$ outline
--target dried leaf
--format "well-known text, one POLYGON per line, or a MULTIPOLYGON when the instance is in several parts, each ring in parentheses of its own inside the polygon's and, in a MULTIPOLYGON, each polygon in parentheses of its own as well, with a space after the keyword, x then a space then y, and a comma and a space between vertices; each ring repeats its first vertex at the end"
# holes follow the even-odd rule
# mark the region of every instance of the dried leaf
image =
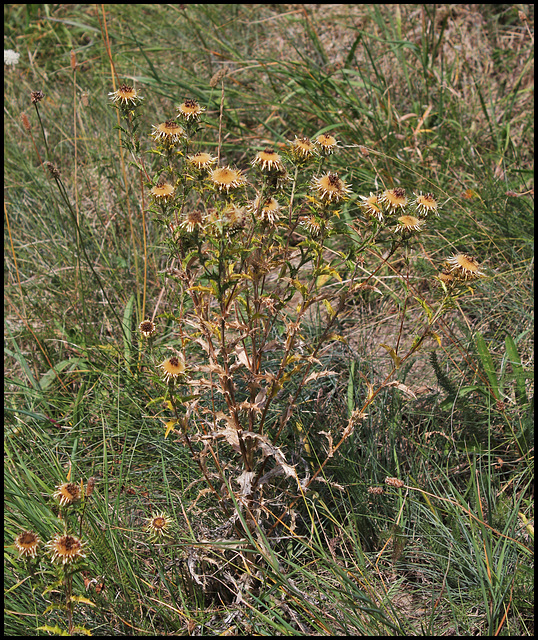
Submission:
POLYGON ((235 353, 240 363, 249 369, 250 369, 250 363, 245 348, 241 345, 236 345, 235 349, 235 353))
POLYGON ((402 391, 408 396, 414 399, 416 399, 416 395, 410 388, 403 384, 397 381, 391 381, 382 386, 389 387, 394 387, 402 391))
POLYGON ((400 367, 401 359, 397 354, 394 348, 389 346, 390 345, 383 344, 379 344, 384 348, 385 348, 390 355, 393 360, 396 369, 400 367))
POLYGON ((245 470, 236 480, 240 487, 239 491, 239 495, 243 496, 247 496, 251 495, 252 491, 252 482, 257 472, 251 471, 247 471, 245 470))
POLYGON ((306 384, 313 380, 317 379, 324 376, 331 375, 336 375, 339 373, 335 371, 325 370, 319 372, 315 372, 309 375, 304 382, 304 384, 306 384))

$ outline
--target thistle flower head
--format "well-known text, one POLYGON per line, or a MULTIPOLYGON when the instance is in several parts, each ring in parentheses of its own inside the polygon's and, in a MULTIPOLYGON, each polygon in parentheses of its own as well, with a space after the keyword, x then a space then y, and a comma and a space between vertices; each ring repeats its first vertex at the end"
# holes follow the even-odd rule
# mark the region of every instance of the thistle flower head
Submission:
POLYGON ((221 216, 222 221, 229 231, 237 231, 245 227, 246 223, 246 214, 245 207, 243 207, 230 203, 223 209, 221 216))
POLYGON ((485 274, 479 270, 479 265, 475 258, 465 254, 461 253, 446 259, 444 272, 461 281, 471 281, 485 276, 485 274))
POLYGON ((202 212, 199 210, 189 210, 182 221, 179 226, 184 229, 189 233, 193 233, 197 229, 198 229, 202 226, 204 221, 202 212))
POLYGON ((52 540, 47 545, 47 546, 52 555, 52 562, 66 565, 72 563, 78 559, 86 557, 85 548, 85 543, 78 538, 68 534, 61 535, 57 533, 52 540))
POLYGON ((304 136, 295 136, 294 140, 290 142, 290 151, 295 160, 302 162, 310 159, 316 154, 316 148, 313 142, 308 138, 304 136))
POLYGON ((332 135, 324 133, 316 137, 314 142, 318 149, 321 155, 328 155, 332 154, 337 146, 337 140, 332 135))
POLYGON ((144 528, 151 538, 159 540, 161 539, 170 537, 171 533, 170 528, 174 521, 163 512, 161 512, 153 515, 149 518, 146 519, 146 524, 144 528))
POLYGON ((177 117, 181 118, 188 122, 191 121, 198 121, 201 115, 205 110, 205 108, 200 106, 196 100, 188 98, 184 100, 184 102, 177 107, 178 115, 177 117))
POLYGON ((420 193, 418 194, 414 194, 415 196, 414 204, 418 212, 418 214, 425 217, 432 213, 438 216, 438 203, 433 194, 429 193, 425 194, 420 193))
POLYGON ((153 337, 156 332, 156 326, 154 322, 150 320, 143 320, 139 325, 139 330, 143 338, 149 338, 153 337))
POLYGON ((58 486, 56 491, 53 495, 55 499, 57 499, 62 507, 70 505, 80 500, 81 496, 81 492, 80 485, 71 481, 70 483, 65 483, 58 486))
POLYGON ((208 153, 204 152, 198 152, 193 155, 187 157, 188 162, 195 168, 199 170, 208 170, 217 160, 217 158, 208 153))
POLYGON ((168 120, 161 124, 152 126, 153 130, 151 136, 156 140, 164 143, 169 146, 173 146, 177 144, 185 137, 185 130, 174 121, 176 120, 168 120))
POLYGON ((322 201, 331 202, 338 202, 347 197, 351 192, 350 186, 345 184, 337 174, 330 172, 322 176, 312 180, 312 187, 316 194, 322 201))
POLYGON ((231 189, 236 189, 245 185, 246 181, 240 170, 234 169, 228 166, 223 167, 218 167, 210 172, 210 180, 221 192, 224 191, 228 194, 231 189))
POLYGON ((300 225, 305 227, 310 234, 315 237, 321 233, 321 224, 317 217, 313 215, 305 216, 300 219, 299 222, 300 225))
POLYGON ((37 534, 30 531, 24 531, 16 536, 14 544, 19 553, 19 557, 30 557, 34 558, 37 554, 38 549, 41 542, 37 534))
POLYGON ((266 148, 266 149, 257 153, 251 163, 254 166, 259 166, 262 171, 275 172, 281 172, 285 171, 281 156, 276 152, 270 148, 266 148))
POLYGON ((160 180, 150 191, 150 193, 156 202, 165 203, 169 201, 174 197, 175 193, 175 187, 163 180, 160 180))
POLYGON ((404 209, 407 204, 407 199, 405 189, 401 188, 396 188, 387 190, 379 197, 379 201, 387 207, 391 212, 395 212, 399 209, 404 209))
POLYGON ((395 233, 400 233, 408 235, 412 234, 414 232, 419 232, 425 223, 425 221, 414 216, 408 215, 404 215, 398 218, 398 223, 395 229, 395 233))
POLYGON ((162 369, 164 379, 167 384, 173 384, 178 378, 184 374, 185 370, 185 362, 182 355, 177 354, 166 359, 158 366, 162 369))
POLYGON ((380 202, 379 197, 375 194, 371 192, 369 196, 359 196, 361 201, 359 204, 361 208, 368 216, 377 218, 380 222, 383 221, 383 213, 380 202))
POLYGON ((126 84, 122 84, 117 91, 108 94, 112 102, 116 105, 122 107, 135 107, 139 105, 143 99, 139 94, 137 90, 131 86, 126 84))
POLYGON ((280 206, 277 200, 273 197, 268 197, 260 201, 260 197, 258 197, 252 202, 251 209, 256 217, 257 216, 260 221, 271 225, 275 225, 279 219, 280 211, 280 206))

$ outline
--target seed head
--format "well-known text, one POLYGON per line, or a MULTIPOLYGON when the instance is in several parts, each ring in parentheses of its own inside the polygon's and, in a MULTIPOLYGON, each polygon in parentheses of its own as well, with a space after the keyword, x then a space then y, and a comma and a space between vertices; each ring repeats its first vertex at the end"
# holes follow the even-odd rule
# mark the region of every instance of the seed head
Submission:
POLYGON ((36 104, 41 101, 45 97, 43 91, 39 90, 35 90, 37 91, 32 91, 30 95, 31 99, 32 104, 36 104))
POLYGON ((401 488, 406 485, 403 481, 397 478, 391 477, 386 477, 385 479, 385 483, 390 486, 392 486, 396 488, 401 488))

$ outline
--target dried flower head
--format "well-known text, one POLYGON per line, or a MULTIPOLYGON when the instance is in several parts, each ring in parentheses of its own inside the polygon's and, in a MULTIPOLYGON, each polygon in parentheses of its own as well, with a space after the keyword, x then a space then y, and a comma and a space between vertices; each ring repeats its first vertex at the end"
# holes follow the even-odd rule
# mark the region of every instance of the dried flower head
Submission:
POLYGON ((37 534, 30 531, 24 531, 16 536, 14 544, 19 553, 19 557, 35 557, 38 551, 39 546, 41 542, 37 534))
POLYGON ((9 66, 14 66, 18 64, 21 54, 10 49, 6 50, 4 48, 4 65, 9 66))
POLYGON ((407 206, 407 199, 405 189, 401 188, 396 188, 394 189, 387 190, 379 197, 379 201, 383 204, 392 212, 394 212, 400 208, 403 209, 407 206))
POLYGON ((32 104, 36 104, 45 98, 43 91, 39 90, 35 90, 37 91, 32 91, 30 95, 31 99, 32 104))
POLYGON ((185 99, 183 103, 177 107, 178 116, 186 121, 198 121, 201 115, 205 110, 205 108, 200 106, 196 100, 192 99, 185 99))
POLYGON ((246 181, 240 170, 233 169, 228 166, 223 167, 219 167, 213 170, 210 175, 210 178, 213 183, 220 191, 224 191, 228 194, 230 190, 245 186, 246 181))
POLYGON ((89 498, 92 494, 94 490, 95 486, 97 482, 97 478, 92 476, 88 480, 86 488, 86 497, 89 498))
POLYGON ((44 161, 43 164, 49 172, 52 177, 56 179, 60 179, 61 175, 59 170, 56 165, 49 161, 44 161))
POLYGON ((313 179, 312 186, 316 194, 321 200, 331 202, 338 202, 347 197, 351 192, 351 188, 342 181, 336 173, 330 172, 320 177, 313 179))
POLYGON ((185 215, 185 217, 182 221, 179 226, 183 229, 190 233, 192 233, 203 225, 204 218, 202 212, 199 210, 189 210, 185 215))
POLYGON ((398 223, 395 229, 395 233, 400 233, 408 235, 420 231, 422 227, 425 223, 425 219, 420 219, 414 216, 408 215, 404 215, 398 218, 398 223))
POLYGON ((217 158, 208 153, 204 152, 198 152, 193 155, 188 156, 187 160, 194 167, 199 170, 208 170, 217 160, 217 158))
POLYGON ((139 105, 143 99, 139 94, 137 90, 131 86, 126 84, 122 84, 117 91, 108 94, 112 102, 116 105, 122 107, 133 107, 139 105))
POLYGON ((425 194, 419 193, 421 194, 414 194, 416 197, 414 203, 416 207, 419 214, 420 215, 425 217, 432 213, 438 216, 438 203, 433 194, 429 193, 425 194))
POLYGON ((377 195, 371 192, 369 196, 358 196, 362 202, 359 203, 361 208, 368 216, 375 217, 380 221, 383 221, 383 213, 380 201, 377 195))
POLYGON ((27 116, 23 111, 21 114, 21 120, 25 129, 29 132, 31 131, 31 125, 29 120, 27 116))
POLYGON ((164 143, 169 146, 173 146, 177 144, 185 137, 185 130, 174 121, 176 120, 168 120, 161 124, 152 126, 153 130, 151 136, 156 140, 164 143))
POLYGON ((309 159, 313 157, 317 149, 310 139, 304 136, 295 136, 294 140, 290 142, 291 147, 290 148, 291 153, 294 158, 299 161, 304 161, 309 159))
POLYGON ((80 485, 73 482, 61 484, 58 488, 54 494, 53 493, 54 498, 58 500, 61 506, 68 506, 80 500, 81 496, 81 492, 80 485))
POLYGON ((277 200, 273 197, 267 197, 261 203, 259 196, 252 202, 252 210, 256 217, 257 216, 260 221, 273 225, 277 223, 280 213, 280 206, 277 200))
POLYGON ((463 281, 471 281, 485 276, 485 274, 479 270, 479 265, 474 257, 461 253, 447 259, 445 265, 444 273, 451 275, 457 279, 463 281))
POLYGON ((78 538, 68 534, 61 535, 57 533, 52 540, 46 545, 52 554, 52 562, 58 563, 62 563, 64 566, 73 562, 80 558, 86 557, 85 550, 85 543, 78 538))
POLYGON ((230 202, 223 210, 221 216, 222 221, 229 231, 236 231, 245 227, 247 218, 246 217, 246 212, 245 207, 241 207, 230 202))
POLYGON ((384 488, 382 487, 373 486, 368 488, 367 493, 373 495, 379 495, 383 494, 384 490, 384 488))
POLYGON ((150 193, 154 199, 158 202, 165 203, 169 201, 174 197, 175 193, 175 187, 165 181, 159 181, 150 191, 150 193))
POLYGON ((167 538, 171 536, 170 528, 174 521, 163 512, 160 513, 154 514, 149 518, 146 521, 145 531, 149 534, 150 538, 157 539, 167 538))
POLYGON ((164 375, 164 379, 167 384, 173 384, 178 378, 184 374, 185 370, 185 362, 183 356, 178 354, 170 357, 163 361, 159 366, 162 370, 164 375))
POLYGON ((327 155, 332 154, 337 146, 337 140, 331 135, 325 133, 320 135, 315 138, 315 143, 318 149, 322 155, 327 155))
POLYGON ((259 166, 264 171, 272 172, 271 171, 281 172, 285 171, 281 156, 277 152, 267 147, 266 149, 257 153, 251 163, 254 166, 259 166))
POLYGON ((149 338, 153 337, 156 332, 156 326, 154 322, 150 320, 143 320, 139 325, 139 330, 144 338, 149 338))
POLYGON ((401 480, 397 478, 391 477, 386 477, 385 479, 385 483, 390 486, 392 486, 396 488, 401 488, 405 486, 405 483, 401 480))
POLYGON ((436 277, 442 282, 446 284, 449 284, 455 282, 456 280, 453 275, 444 271, 439 273, 436 277))
POLYGON ((300 219, 299 222, 300 225, 305 227, 312 236, 318 236, 321 232, 321 224, 317 217, 313 215, 309 216, 305 216, 300 219))

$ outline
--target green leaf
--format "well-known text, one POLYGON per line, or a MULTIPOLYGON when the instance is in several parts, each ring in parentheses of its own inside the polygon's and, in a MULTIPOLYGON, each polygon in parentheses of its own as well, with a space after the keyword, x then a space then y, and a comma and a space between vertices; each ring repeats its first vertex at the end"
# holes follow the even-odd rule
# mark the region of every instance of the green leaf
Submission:
POLYGON ((482 335, 478 333, 475 340, 479 357, 491 387, 493 394, 497 400, 501 400, 499 385, 492 357, 488 349, 485 341, 482 335))
POLYGON ((132 336, 132 330, 131 325, 132 321, 132 317, 135 299, 135 295, 132 294, 126 305, 123 316, 122 322, 124 329, 123 333, 124 351, 125 360, 128 362, 130 361, 131 348, 132 336))
POLYGON ((45 390, 57 379, 60 372, 69 367, 72 370, 75 366, 79 370, 84 366, 84 370, 88 370, 88 364, 85 359, 76 357, 71 359, 65 360, 55 365, 42 376, 39 382, 42 390, 45 390))
POLYGON ((508 333, 505 337, 505 342, 506 350, 515 378, 516 386, 515 395, 519 404, 526 404, 528 400, 526 393, 526 388, 525 381, 527 377, 521 363, 516 344, 511 336, 508 333))
POLYGON ((355 407, 354 404, 354 382, 355 362, 353 359, 350 364, 350 369, 347 390, 347 399, 348 417, 352 417, 351 416, 355 407))

